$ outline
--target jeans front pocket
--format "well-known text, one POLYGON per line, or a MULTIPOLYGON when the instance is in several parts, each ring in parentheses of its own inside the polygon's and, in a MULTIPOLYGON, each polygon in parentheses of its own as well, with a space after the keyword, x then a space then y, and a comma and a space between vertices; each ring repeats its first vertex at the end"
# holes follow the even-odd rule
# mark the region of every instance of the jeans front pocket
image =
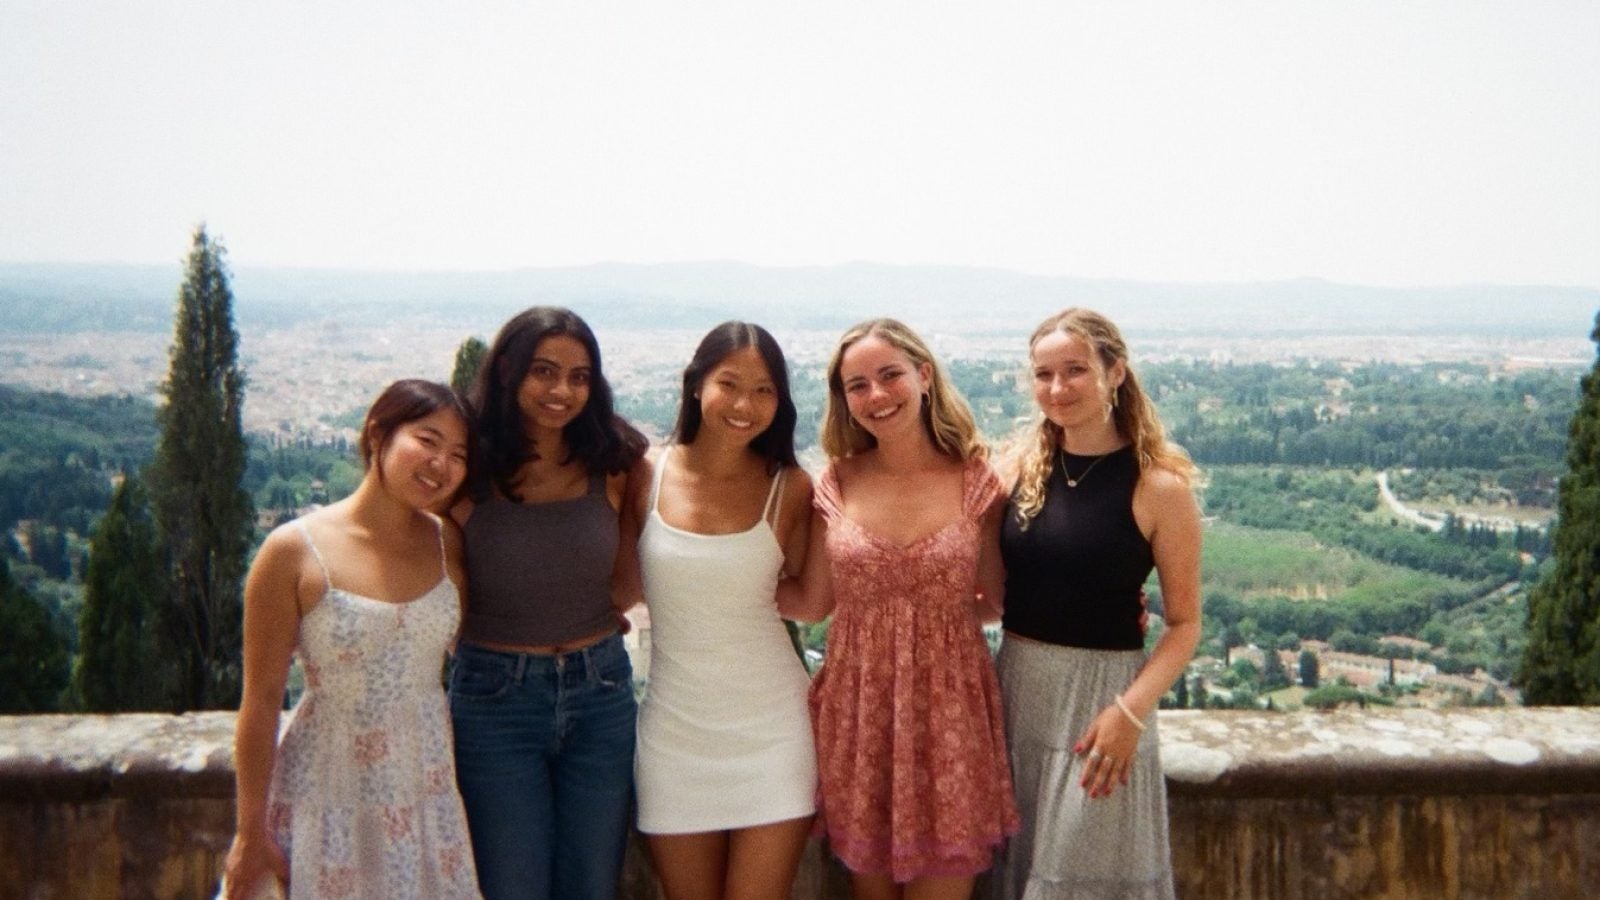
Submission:
POLYGON ((502 697, 510 690, 512 683, 511 667, 508 660, 475 652, 469 648, 463 648, 458 654, 450 676, 449 693, 450 701, 490 701, 502 697))

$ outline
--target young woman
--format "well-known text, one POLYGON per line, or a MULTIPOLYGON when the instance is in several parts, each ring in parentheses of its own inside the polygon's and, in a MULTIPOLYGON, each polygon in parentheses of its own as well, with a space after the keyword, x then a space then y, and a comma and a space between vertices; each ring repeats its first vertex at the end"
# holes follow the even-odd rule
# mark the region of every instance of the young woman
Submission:
POLYGON ((636 571, 628 529, 618 521, 628 491, 640 483, 645 439, 615 413, 596 338, 581 318, 564 308, 534 307, 514 317, 501 329, 483 363, 472 390, 477 438, 485 457, 482 478, 473 480, 471 499, 456 508, 474 600, 465 617, 449 689, 458 776, 484 896, 495 898, 614 899, 628 833, 636 714, 629 660, 623 646, 612 585, 614 572, 636 571))
POLYGON ((1114 324, 1096 312, 1070 308, 1043 321, 1030 340, 1034 396, 1043 415, 1019 462, 1019 479, 1003 521, 1002 544, 1006 570, 1005 636, 998 663, 1005 699, 1006 729, 1024 828, 1006 849, 996 882, 1004 897, 1172 897, 1173 893, 1164 786, 1154 712, 1159 699, 1184 670, 1200 638, 1200 523, 1190 484, 1195 468, 1180 448, 1166 441, 1154 409, 1128 365, 1127 348, 1114 324), (1146 660, 1139 591, 1153 567, 1158 574, 1166 629, 1146 660))
POLYGON ((1006 758, 998 690, 980 620, 996 618, 1003 587, 996 535, 1004 499, 968 409, 919 337, 898 321, 880 318, 853 327, 843 336, 828 368, 829 392, 821 442, 832 462, 817 484, 803 589, 786 586, 781 599, 790 617, 815 620, 834 610, 826 661, 812 685, 810 700, 817 741, 820 782, 819 828, 851 872, 856 897, 969 897, 975 876, 990 866, 994 849, 1018 824, 1006 758))
POLYGON ((654 486, 641 498, 639 555, 652 628, 650 687, 640 712, 636 769, 640 831, 647 834, 654 866, 669 900, 788 898, 815 809, 816 763, 806 699, 809 679, 774 605, 775 588, 784 570, 798 571, 805 549, 812 487, 794 458, 793 435, 797 416, 782 352, 768 331, 749 323, 726 322, 705 335, 683 375, 683 390, 673 442, 660 450, 654 461, 654 486))
POLYGON ((367 473, 351 496, 275 529, 264 542, 250 569, 245 589, 244 690, 236 731, 237 833, 227 859, 225 895, 231 900, 256 896, 274 880, 297 896, 428 898, 478 897, 461 798, 456 791, 446 706, 438 675, 461 618, 458 585, 464 583, 458 534, 428 511, 450 505, 468 470, 468 418, 465 406, 447 386, 407 379, 387 387, 367 413, 358 444, 367 473), (305 689, 279 741, 279 715, 291 656, 297 653, 304 665, 305 689))

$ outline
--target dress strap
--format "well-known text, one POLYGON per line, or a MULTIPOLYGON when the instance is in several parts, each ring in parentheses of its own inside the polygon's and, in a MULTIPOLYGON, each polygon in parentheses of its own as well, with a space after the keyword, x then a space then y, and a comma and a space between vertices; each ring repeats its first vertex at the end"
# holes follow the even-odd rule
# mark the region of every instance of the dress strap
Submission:
POLYGON ((787 473, 787 467, 780 467, 778 473, 773 477, 762 515, 763 520, 768 521, 775 534, 778 526, 778 515, 781 510, 782 485, 787 473))
POLYGON ((433 516, 434 522, 436 526, 439 546, 439 552, 442 577, 448 578, 449 576, 444 536, 444 531, 443 518, 440 516, 433 516))
POLYGON ((604 495, 606 492, 606 473, 599 471, 589 473, 589 479, 588 494, 593 495, 604 495))
POLYGON ((997 497, 1004 493, 1004 488, 991 466, 983 459, 976 456, 968 460, 963 471, 963 513, 969 519, 980 519, 997 497))
POLYGON ((836 464, 830 463, 816 482, 813 498, 813 505, 823 516, 825 520, 831 522, 839 518, 842 513, 842 502, 836 464))
POLYGON ((671 443, 663 446, 654 468, 648 506, 648 511, 654 514, 657 510, 658 496, 663 474, 672 447, 671 443))
POLYGON ((297 519, 293 522, 302 535, 324 577, 325 589, 332 590, 331 575, 320 552, 315 544, 307 527, 302 519, 297 519))

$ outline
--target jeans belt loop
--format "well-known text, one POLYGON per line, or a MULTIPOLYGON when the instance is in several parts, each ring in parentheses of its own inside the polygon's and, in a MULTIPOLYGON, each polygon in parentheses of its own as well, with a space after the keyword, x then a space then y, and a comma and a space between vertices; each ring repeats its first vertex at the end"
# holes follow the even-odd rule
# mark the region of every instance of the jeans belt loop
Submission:
POLYGON ((528 661, 528 654, 518 654, 517 657, 513 675, 513 681, 520 684, 523 680, 528 661))

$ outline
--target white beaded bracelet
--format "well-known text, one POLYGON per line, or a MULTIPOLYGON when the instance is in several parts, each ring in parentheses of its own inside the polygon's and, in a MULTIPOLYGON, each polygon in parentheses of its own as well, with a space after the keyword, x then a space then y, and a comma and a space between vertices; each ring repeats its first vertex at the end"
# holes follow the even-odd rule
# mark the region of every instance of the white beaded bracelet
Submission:
POLYGON ((1142 732, 1146 729, 1146 725, 1129 709, 1121 695, 1117 695, 1115 699, 1116 705, 1125 716, 1138 730, 1142 732))

